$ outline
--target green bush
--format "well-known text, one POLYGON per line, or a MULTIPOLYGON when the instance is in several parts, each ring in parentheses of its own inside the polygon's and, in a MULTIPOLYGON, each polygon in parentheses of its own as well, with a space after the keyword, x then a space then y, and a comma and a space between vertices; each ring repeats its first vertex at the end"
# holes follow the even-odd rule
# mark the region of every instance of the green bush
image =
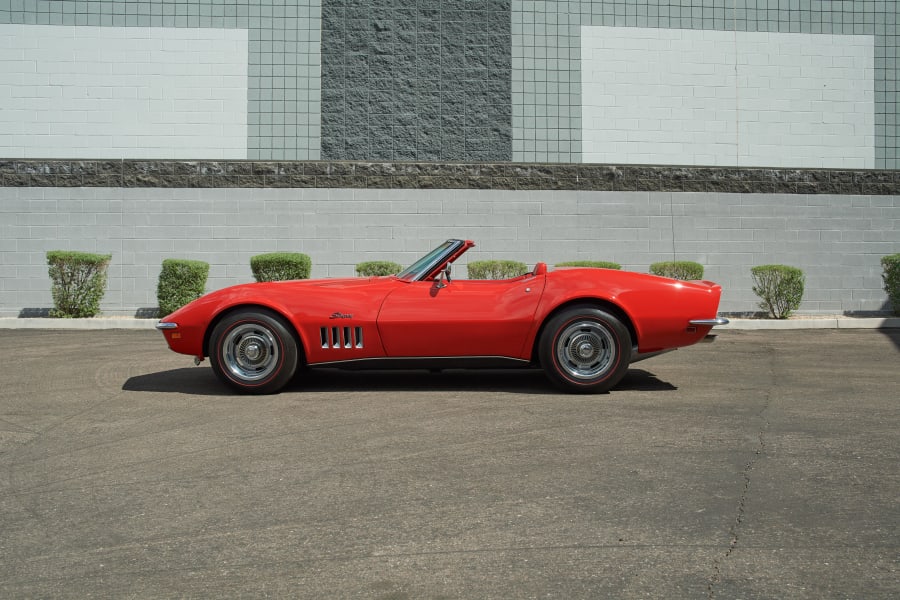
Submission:
POLYGON ((763 265, 750 268, 754 284, 752 291, 763 300, 759 304, 760 308, 767 311, 772 318, 785 319, 791 315, 800 305, 804 291, 805 277, 801 269, 783 265, 763 265))
POLYGON ((252 272, 257 282, 279 281, 303 279, 309 279, 311 268, 311 258, 303 253, 281 253, 271 253, 258 255, 251 257, 250 262, 252 272))
POLYGON ((395 262, 385 261, 371 261, 360 263, 356 265, 356 271, 359 276, 383 276, 397 274, 403 270, 403 266, 395 262))
POLYGON ((650 265, 650 273, 656 275, 684 281, 695 280, 699 280, 703 278, 704 268, 700 263, 689 261, 670 261, 666 262, 657 262, 650 265))
POLYGON ((618 263, 606 261, 600 261, 580 260, 578 261, 569 261, 555 264, 556 267, 576 267, 599 268, 621 270, 622 266, 618 263))
POLYGON ((159 277, 157 289, 157 297, 160 317, 170 314, 179 308, 200 297, 204 292, 209 270, 209 263, 201 261, 176 259, 167 259, 162 262, 162 267, 159 277))
POLYGON ((895 254, 884 256, 881 260, 883 271, 884 288, 887 293, 893 308, 894 314, 900 317, 900 254, 895 254))
POLYGON ((521 275, 529 272, 528 266, 522 262, 503 260, 484 260, 471 262, 467 266, 469 279, 488 279, 492 280, 507 279, 521 275))
POLYGON ((47 251, 47 258, 52 286, 51 290, 55 309, 50 311, 50 316, 62 318, 79 318, 96 316, 100 311, 99 306, 106 289, 107 279, 107 269, 112 256, 72 251, 47 251))

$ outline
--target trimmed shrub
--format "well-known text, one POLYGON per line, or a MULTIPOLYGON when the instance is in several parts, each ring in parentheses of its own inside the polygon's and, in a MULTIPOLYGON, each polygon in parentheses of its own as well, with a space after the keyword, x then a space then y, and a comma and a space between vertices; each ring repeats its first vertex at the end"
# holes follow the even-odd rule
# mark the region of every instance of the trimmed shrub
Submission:
POLYGON ((202 261, 175 259, 165 259, 162 263, 162 267, 159 277, 157 289, 157 297, 159 309, 159 316, 165 316, 203 295, 209 271, 209 263, 202 261))
POLYGON ((384 276, 397 274, 403 270, 403 266, 395 262, 385 261, 369 261, 356 264, 356 270, 357 274, 364 277, 373 276, 384 276))
POLYGON ((772 318, 785 319, 799 307, 804 292, 805 276, 800 268, 782 265, 763 265, 750 268, 754 284, 752 291, 763 300, 759 304, 760 308, 767 311, 772 318))
POLYGON ((618 263, 606 261, 600 261, 580 260, 578 261, 569 261, 555 264, 555 267, 575 267, 598 268, 621 270, 622 266, 618 263))
POLYGON ((884 288, 887 293, 895 315, 900 316, 900 254, 894 254, 882 257, 881 262, 883 269, 883 274, 884 288))
POLYGON ((303 253, 288 253, 280 252, 257 255, 250 258, 250 263, 252 272, 257 282, 279 281, 303 279, 309 279, 311 268, 311 258, 303 253))
POLYGON ((690 261, 669 261, 650 264, 650 273, 659 276, 685 281, 702 279, 704 271, 704 267, 699 263, 690 261))
POLYGON ((507 279, 519 276, 529 272, 528 266, 524 263, 516 261, 502 260, 485 260, 481 261, 475 261, 468 263, 467 267, 469 279, 485 279, 494 280, 507 279))
POLYGON ((106 289, 107 279, 107 269, 112 256, 72 251, 47 251, 47 258, 52 286, 51 290, 55 309, 50 311, 50 316, 61 318, 79 318, 96 316, 100 311, 99 306, 106 289))

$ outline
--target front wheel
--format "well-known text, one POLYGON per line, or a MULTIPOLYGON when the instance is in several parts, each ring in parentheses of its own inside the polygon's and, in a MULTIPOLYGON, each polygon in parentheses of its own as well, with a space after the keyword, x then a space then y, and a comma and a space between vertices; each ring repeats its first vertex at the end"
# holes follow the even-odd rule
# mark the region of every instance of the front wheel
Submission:
POLYGON ((223 382, 240 392, 250 394, 267 394, 279 392, 293 376, 298 364, 298 348, 293 336, 281 318, 266 312, 258 311, 243 311, 229 315, 216 325, 210 340, 210 362, 215 373, 223 382))
POLYGON ((631 356, 632 341, 627 329, 617 317, 597 308, 582 306, 568 309, 555 316, 547 323, 539 342, 539 356, 541 364, 551 381, 564 390, 583 393, 596 393, 608 391, 620 381, 627 371, 631 356))

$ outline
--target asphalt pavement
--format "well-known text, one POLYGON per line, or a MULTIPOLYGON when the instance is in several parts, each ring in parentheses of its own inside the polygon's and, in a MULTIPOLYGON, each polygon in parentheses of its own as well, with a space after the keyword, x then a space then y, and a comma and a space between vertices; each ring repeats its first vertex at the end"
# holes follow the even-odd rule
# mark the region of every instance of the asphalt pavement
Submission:
POLYGON ((170 352, 156 331, 0 329, 6 365, 0 396, 0 598, 355 598, 387 599, 560 598, 900 598, 900 329, 817 329, 766 331, 721 329, 717 340, 634 364, 623 382, 609 394, 589 396, 560 394, 539 371, 306 372, 278 396, 234 396, 216 380, 207 364, 170 352))

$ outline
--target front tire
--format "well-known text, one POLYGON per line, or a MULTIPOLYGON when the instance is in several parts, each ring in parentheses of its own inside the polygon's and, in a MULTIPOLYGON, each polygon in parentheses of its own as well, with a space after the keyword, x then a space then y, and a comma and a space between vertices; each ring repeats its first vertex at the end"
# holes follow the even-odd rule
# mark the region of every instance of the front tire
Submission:
POLYGON ((279 392, 295 374, 298 362, 298 347, 292 334, 282 319, 270 313, 261 311, 241 311, 227 316, 217 324, 210 339, 210 362, 215 373, 225 384, 242 393, 251 394, 269 394, 279 392))
POLYGON ((599 393, 608 391, 620 381, 627 371, 630 362, 632 343, 628 330, 617 317, 601 309, 585 306, 568 308, 552 318, 544 329, 539 342, 539 356, 541 364, 550 380, 563 390, 580 393, 599 393))

